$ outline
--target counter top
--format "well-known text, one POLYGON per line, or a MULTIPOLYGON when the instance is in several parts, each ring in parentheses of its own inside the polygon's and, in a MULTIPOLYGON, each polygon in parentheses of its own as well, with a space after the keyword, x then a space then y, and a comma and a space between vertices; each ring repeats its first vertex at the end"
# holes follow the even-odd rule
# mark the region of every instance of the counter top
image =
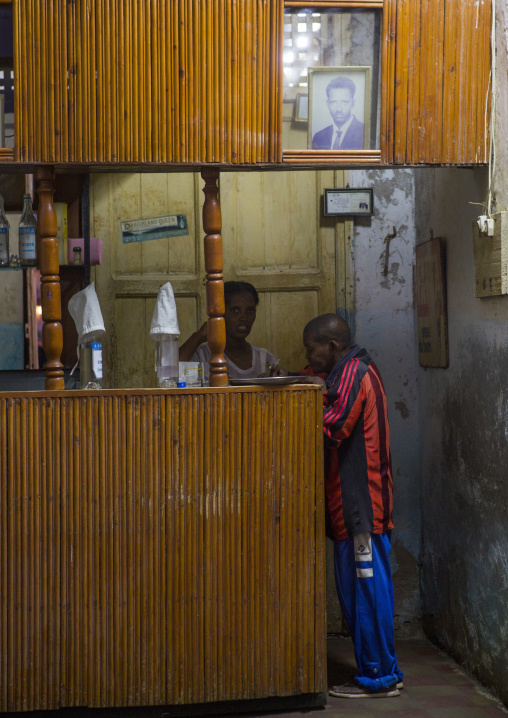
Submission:
POLYGON ((305 383, 295 383, 286 385, 249 385, 221 387, 190 387, 170 389, 150 388, 99 389, 95 390, 68 389, 64 390, 37 390, 33 391, 25 390, 0 391, 0 399, 9 398, 17 399, 27 397, 48 398, 63 397, 67 398, 80 397, 87 398, 113 396, 170 396, 213 394, 257 393, 279 391, 289 391, 300 390, 315 391, 321 389, 316 385, 305 383))

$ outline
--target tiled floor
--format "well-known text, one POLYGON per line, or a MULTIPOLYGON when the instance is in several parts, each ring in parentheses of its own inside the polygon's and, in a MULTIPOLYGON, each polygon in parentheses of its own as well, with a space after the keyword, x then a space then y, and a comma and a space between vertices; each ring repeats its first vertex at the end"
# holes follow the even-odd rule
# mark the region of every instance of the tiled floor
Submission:
MULTIPOLYGON (((426 640, 397 640, 397 651, 400 669, 405 673, 404 686, 399 697, 380 699, 342 699, 329 697, 326 707, 298 710, 242 713, 229 711, 227 718, 334 718, 349 716, 362 718, 506 718, 508 710, 466 676, 454 662, 426 640)), ((151 707, 134 709, 80 709, 10 714, 0 714, 0 718, 89 718, 159 718, 170 715, 168 709, 151 707)), ((344 683, 350 680, 355 668, 351 639, 333 636, 328 638, 328 685, 344 683)), ((226 717, 215 712, 214 718, 226 717)), ((212 715, 208 712, 200 715, 212 715)))
MULTIPOLYGON (((427 641, 403 639, 398 641, 396 645, 400 669, 405 673, 404 686, 399 697, 380 699, 344 699, 329 697, 327 705, 323 708, 286 712, 250 714, 250 718, 333 718, 341 716, 354 716, 358 718, 506 718, 508 710, 466 676, 452 660, 427 641)), ((344 683, 351 679, 355 666, 351 642, 349 638, 329 637, 328 642, 328 685, 344 683)))

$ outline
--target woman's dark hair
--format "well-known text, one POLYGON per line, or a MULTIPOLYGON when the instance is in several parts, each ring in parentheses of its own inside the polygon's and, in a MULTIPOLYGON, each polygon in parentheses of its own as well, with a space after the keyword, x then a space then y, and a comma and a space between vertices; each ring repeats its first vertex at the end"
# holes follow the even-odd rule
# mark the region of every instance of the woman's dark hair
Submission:
POLYGON ((257 291, 253 285, 247 282, 239 281, 227 281, 224 285, 225 304, 227 305, 230 303, 230 299, 231 295, 241 293, 250 293, 254 300, 256 307, 259 302, 259 297, 257 291))

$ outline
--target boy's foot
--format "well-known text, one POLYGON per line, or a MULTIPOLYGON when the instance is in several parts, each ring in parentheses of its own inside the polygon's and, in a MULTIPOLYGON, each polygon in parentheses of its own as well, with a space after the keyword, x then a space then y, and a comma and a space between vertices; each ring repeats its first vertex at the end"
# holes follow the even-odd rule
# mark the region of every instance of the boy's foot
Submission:
POLYGON ((371 691, 358 685, 355 683, 348 683, 341 686, 335 686, 328 691, 331 696, 342 698, 383 698, 399 696, 400 692, 395 684, 389 688, 378 691, 371 691))
MULTIPOLYGON (((402 679, 396 683, 396 688, 400 690, 404 688, 404 684, 402 679)), ((355 683, 354 678, 354 676, 351 676, 351 680, 350 683, 355 683)))

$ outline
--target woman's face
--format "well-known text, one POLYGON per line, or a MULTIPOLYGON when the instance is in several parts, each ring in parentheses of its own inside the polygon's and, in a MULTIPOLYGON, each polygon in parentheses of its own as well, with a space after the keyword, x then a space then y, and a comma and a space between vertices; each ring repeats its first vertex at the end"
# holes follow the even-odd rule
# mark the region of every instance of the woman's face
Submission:
POLYGON ((245 339, 249 334, 256 317, 256 305, 253 297, 250 292, 240 292, 229 295, 229 301, 225 307, 226 336, 236 339, 245 339))

